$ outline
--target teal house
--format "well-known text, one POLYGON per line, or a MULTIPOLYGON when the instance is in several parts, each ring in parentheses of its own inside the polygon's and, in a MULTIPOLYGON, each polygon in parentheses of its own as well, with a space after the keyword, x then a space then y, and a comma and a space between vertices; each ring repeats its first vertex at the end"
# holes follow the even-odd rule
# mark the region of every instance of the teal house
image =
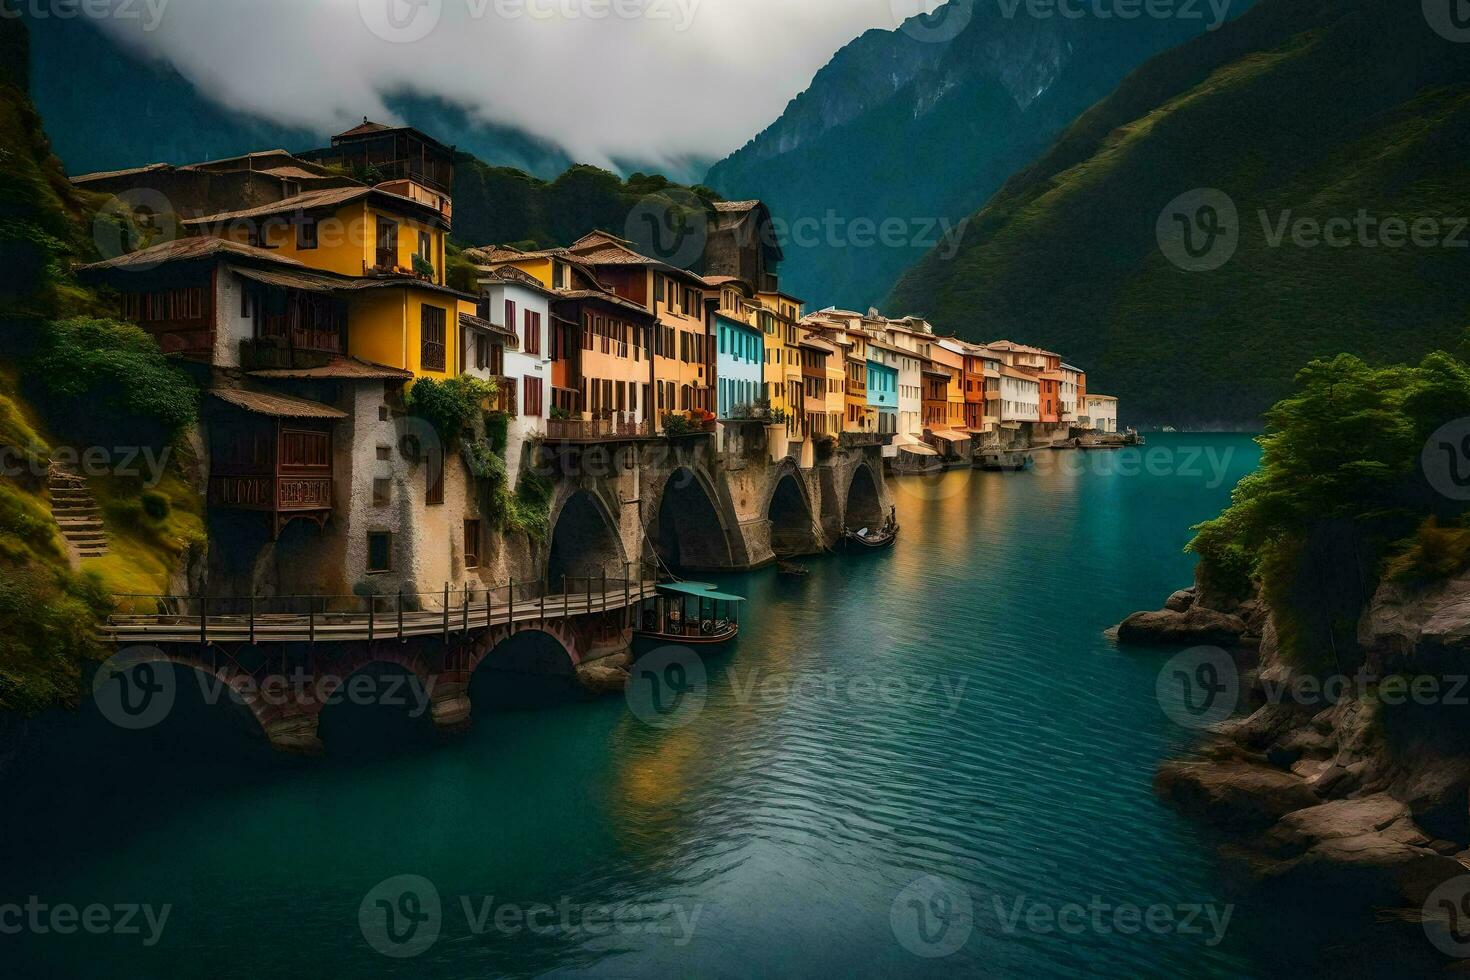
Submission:
POLYGON ((877 431, 881 433, 896 433, 898 417, 898 383, 899 373, 897 368, 869 359, 867 363, 867 393, 868 405, 877 412, 877 431))
POLYGON ((764 367, 764 335, 758 328, 722 314, 716 314, 717 350, 716 372, 718 381, 717 414, 719 418, 730 418, 735 408, 753 408, 763 397, 764 367))

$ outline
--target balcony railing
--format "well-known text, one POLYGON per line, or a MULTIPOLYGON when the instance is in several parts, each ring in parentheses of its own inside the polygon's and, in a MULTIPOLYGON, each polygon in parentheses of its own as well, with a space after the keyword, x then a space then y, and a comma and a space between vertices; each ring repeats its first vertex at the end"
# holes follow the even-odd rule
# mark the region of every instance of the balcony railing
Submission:
POLYGON ((590 420, 547 420, 547 440, 554 442, 597 442, 613 440, 652 438, 655 434, 652 425, 646 421, 613 418, 590 420))

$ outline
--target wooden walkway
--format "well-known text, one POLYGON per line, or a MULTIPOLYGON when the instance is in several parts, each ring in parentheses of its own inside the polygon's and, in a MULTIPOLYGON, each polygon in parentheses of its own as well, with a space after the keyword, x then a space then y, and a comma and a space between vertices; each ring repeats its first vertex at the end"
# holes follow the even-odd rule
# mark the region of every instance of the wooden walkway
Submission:
POLYGON ((402 601, 389 596, 372 601, 377 608, 370 614, 362 597, 291 597, 295 601, 308 603, 308 612, 271 612, 271 599, 224 599, 130 596, 133 600, 155 599, 162 608, 172 604, 196 607, 192 613, 120 614, 111 617, 105 631, 106 640, 120 644, 201 644, 318 643, 372 642, 434 636, 450 637, 501 626, 563 620, 580 616, 622 611, 656 595, 654 582, 608 581, 604 592, 599 581, 597 590, 540 596, 523 600, 494 602, 494 592, 445 592, 448 602, 438 595, 433 596, 441 609, 405 610, 402 601), (330 611, 331 604, 352 600, 365 607, 357 611, 330 611))

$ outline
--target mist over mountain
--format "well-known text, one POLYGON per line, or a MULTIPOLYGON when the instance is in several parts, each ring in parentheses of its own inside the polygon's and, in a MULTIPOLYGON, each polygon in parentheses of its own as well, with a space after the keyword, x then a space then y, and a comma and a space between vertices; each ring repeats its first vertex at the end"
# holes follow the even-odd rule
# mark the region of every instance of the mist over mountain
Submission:
MULTIPOLYGON (((790 229, 785 272, 787 288, 811 302, 863 307, 882 298, 901 274, 936 244, 937 232, 967 217, 1084 110, 1113 91, 1127 73, 1153 55, 1220 25, 1209 4, 1180 5, 1181 16, 1125 20, 1092 16, 1038 16, 1039 6, 995 0, 957 0, 930 17, 915 18, 896 31, 869 31, 841 49, 772 125, 710 171, 705 182, 730 199, 760 197, 790 229), (864 230, 885 225, 898 234, 877 241, 864 230)), ((1230 5, 1231 16, 1248 7, 1249 2, 1230 5)))

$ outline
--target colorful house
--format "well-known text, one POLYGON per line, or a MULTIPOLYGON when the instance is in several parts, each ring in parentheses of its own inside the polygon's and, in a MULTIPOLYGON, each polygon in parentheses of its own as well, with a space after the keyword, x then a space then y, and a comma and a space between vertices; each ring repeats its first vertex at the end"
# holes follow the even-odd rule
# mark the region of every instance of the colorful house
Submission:
POLYGON ((763 395, 766 357, 765 336, 759 328, 724 313, 717 313, 715 317, 717 340, 718 418, 723 419, 751 417, 763 395))

